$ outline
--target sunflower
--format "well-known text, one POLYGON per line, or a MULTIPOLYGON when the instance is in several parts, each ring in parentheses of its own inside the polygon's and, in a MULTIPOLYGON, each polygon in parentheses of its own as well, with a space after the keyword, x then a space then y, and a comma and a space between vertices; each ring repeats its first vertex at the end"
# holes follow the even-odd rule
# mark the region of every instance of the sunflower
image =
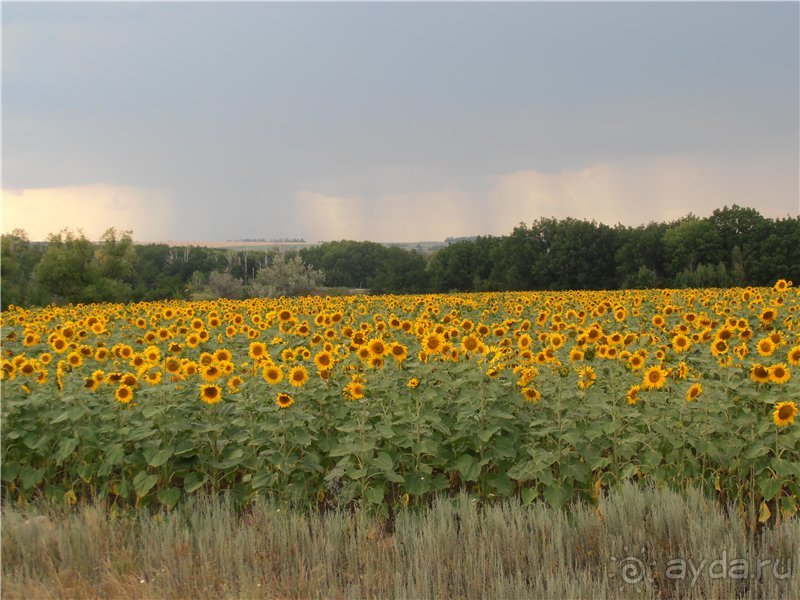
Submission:
MULTIPOLYGON (((460 345, 464 352, 471 353, 484 353, 486 348, 485 344, 475 335, 470 334, 465 336, 461 340, 460 345)), ((526 348, 531 344, 529 342, 520 346, 520 348, 526 348)), ((526 335, 522 338, 526 337, 530 340, 529 336, 526 335)))
POLYGON ((155 385, 159 384, 162 380, 163 375, 161 371, 153 371, 155 372, 150 372, 146 374, 144 378, 145 382, 151 385, 155 385))
POLYGON ((159 348, 155 346, 148 346, 143 353, 146 360, 152 363, 158 363, 161 358, 161 353, 159 348))
POLYGON ((34 374, 36 371, 36 366, 32 362, 25 360, 19 368, 19 372, 23 375, 29 376, 34 374))
POLYGON ((787 401, 778 403, 775 408, 773 414, 773 420, 776 426, 782 427, 794 422, 795 417, 798 412, 798 407, 796 403, 792 401, 787 401))
POLYGON ((749 354, 749 350, 746 343, 743 343, 738 345, 734 348, 734 352, 738 358, 743 359, 749 354))
POLYGON ((120 380, 122 384, 126 385, 132 388, 138 387, 138 379, 134 374, 130 373, 125 373, 120 380))
POLYGON ((317 367, 318 371, 322 371, 326 370, 331 369, 334 363, 333 358, 330 352, 326 351, 322 351, 317 353, 314 357, 314 361, 317 367))
POLYGON ((202 384, 200 387, 200 400, 207 404, 215 404, 221 401, 222 393, 222 389, 218 386, 214 384, 202 384))
POLYGON ((420 383, 419 379, 415 378, 411 378, 407 383, 407 387, 412 388, 417 388, 420 384, 420 383))
POLYGON ((688 390, 685 396, 685 400, 688 402, 692 402, 702 393, 703 389, 701 383, 694 383, 688 390))
POLYGON ((307 381, 309 377, 307 371, 304 366, 298 365, 291 369, 289 376, 289 380, 290 384, 294 387, 302 387, 307 381))
POLYGON ((791 283, 784 279, 781 279, 777 280, 773 287, 773 290, 777 292, 785 291, 790 284, 791 286, 791 283))
POLYGON ((408 351, 407 347, 395 341, 390 347, 390 354, 398 363, 402 363, 407 357, 408 351))
POLYGON ((424 337, 422 344, 422 349, 425 354, 435 354, 441 351, 441 348, 443 344, 443 340, 437 333, 431 333, 424 337))
POLYGON ((4 377, 7 377, 13 380, 16 374, 17 366, 13 362, 3 359, 2 362, 2 367, 1 371, 4 377))
POLYGON ((671 344, 673 349, 676 353, 686 352, 691 346, 691 341, 686 335, 682 334, 679 334, 673 337, 671 344))
POLYGON ((220 362, 225 361, 232 361, 233 359, 232 353, 228 349, 224 348, 220 348, 215 351, 213 355, 214 359, 220 362))
POLYGON ((355 381, 351 381, 343 390, 343 394, 347 399, 351 400, 355 400, 364 398, 365 394, 365 388, 362 382, 355 381))
POLYGON ((769 324, 776 318, 777 314, 775 310, 771 308, 767 308, 762 311, 760 316, 760 320, 765 324, 769 324))
POLYGON ((570 352, 570 362, 576 362, 580 361, 584 359, 584 352, 575 346, 570 352))
POLYGON ((626 394, 626 398, 629 405, 634 405, 640 400, 638 395, 642 387, 638 385, 632 385, 626 394))
POLYGON ((791 378, 791 374, 785 363, 778 363, 769 367, 769 379, 772 383, 781 384, 788 382, 791 378))
POLYGON ((769 369, 759 364, 754 364, 751 369, 750 377, 754 382, 759 383, 765 383, 769 381, 770 376, 769 369))
POLYGON ((660 366, 652 366, 645 373, 641 387, 644 389, 659 389, 663 387, 666 380, 666 371, 660 366))
POLYGON ((265 380, 270 384, 276 384, 281 382, 284 378, 284 374, 280 366, 274 365, 266 365, 262 371, 262 375, 265 380))
POLYGON ((527 334, 523 334, 518 338, 517 343, 518 347, 522 350, 529 348, 532 342, 531 336, 527 334))
POLYGON ((169 373, 175 375, 179 374, 182 369, 182 365, 180 360, 176 358, 172 357, 165 360, 165 370, 169 373))
POLYGON ((677 379, 686 379, 689 373, 689 368, 687 364, 682 360, 677 366, 673 372, 674 377, 677 379))
POLYGON ((601 331, 595 326, 591 327, 585 332, 588 340, 591 343, 598 341, 601 336, 601 331))
POLYGON ((644 365, 644 360, 645 360, 643 356, 639 354, 634 354, 629 358, 628 363, 633 371, 637 371, 641 369, 644 365))
POLYGON ((535 403, 539 401, 541 397, 541 395, 539 391, 533 387, 526 387, 521 390, 522 395, 528 402, 535 403))
POLYGON ((83 387, 91 391, 95 391, 99 386, 100 382, 92 377, 84 377, 84 383, 83 387))
POLYGON ((146 361, 145 357, 140 354, 135 354, 131 360, 129 364, 138 370, 146 365, 146 361))
POLYGON ((372 338, 367 344, 371 357, 381 357, 388 353, 388 347, 381 339, 377 338, 372 338))
POLYGON ((276 397, 275 402, 281 409, 287 408, 292 405, 294 401, 293 397, 288 394, 284 393, 278 393, 276 397))
POLYGON ((591 366, 588 366, 579 370, 579 380, 578 384, 581 389, 587 389, 595 383, 597 376, 594 370, 591 366))
POLYGON ((774 352, 776 348, 775 344, 770 337, 765 337, 760 340, 757 344, 757 350, 760 355, 766 357, 771 356, 774 352))
POLYGON ((724 339, 718 338, 712 343, 711 348, 711 352, 713 356, 718 357, 723 354, 727 352, 729 348, 727 343, 724 339))
POLYGON ((208 365, 201 369, 201 376, 205 381, 210 382, 215 381, 223 375, 223 371, 217 364, 211 363, 213 364, 208 365))
POLYGON ((60 336, 55 336, 50 339, 50 345, 54 350, 60 354, 67 349, 67 340, 60 336))
POLYGON ((188 360, 184 359, 183 366, 183 371, 186 376, 191 376, 195 375, 198 371, 198 365, 193 361, 188 360))
POLYGON ((790 349, 787 354, 787 359, 790 364, 794 366, 800 366, 800 344, 790 349))
POLYGON ((242 378, 238 376, 232 376, 227 382, 227 386, 231 392, 237 392, 241 386, 244 382, 242 378))
POLYGON ((71 366, 76 367, 81 366, 83 362, 83 356, 78 352, 74 351, 69 353, 67 359, 68 362, 71 366))
POLYGON ((126 404, 131 402, 133 395, 133 390, 129 385, 121 384, 115 392, 115 396, 118 402, 126 404))

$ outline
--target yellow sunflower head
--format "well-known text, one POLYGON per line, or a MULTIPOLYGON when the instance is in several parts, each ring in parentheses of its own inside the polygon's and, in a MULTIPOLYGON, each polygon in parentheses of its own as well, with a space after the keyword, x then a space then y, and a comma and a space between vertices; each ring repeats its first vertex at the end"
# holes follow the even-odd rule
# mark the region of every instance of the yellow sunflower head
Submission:
POLYGON ((758 341, 757 346, 757 350, 760 355, 766 357, 771 356, 775 350, 776 346, 770 337, 765 337, 758 341))
POLYGON ((641 387, 645 389, 659 389, 664 386, 666 379, 666 372, 661 366, 653 366, 646 371, 644 377, 641 387))
POLYGON ((691 402, 697 399, 698 396, 702 393, 703 389, 701 383, 695 383, 690 387, 686 393, 685 398, 686 402, 691 402))
POLYGON ((769 378, 770 382, 778 384, 783 384, 787 382, 791 379, 791 373, 785 363, 779 363, 769 367, 769 378))
POLYGON ((798 412, 798 407, 796 403, 792 401, 787 401, 778 403, 775 408, 773 414, 773 420, 776 426, 783 427, 794 422, 795 417, 798 412))
POLYGON ((388 352, 388 348, 386 344, 379 338, 373 338, 368 342, 367 346, 369 350, 371 357, 377 357, 379 358, 383 356, 388 352))
POLYGON ((632 385, 626 394, 626 398, 629 405, 634 405, 640 400, 638 395, 642 387, 638 385, 632 385))
POLYGON ((262 378, 270 384, 275 384, 279 383, 283 380, 284 376, 282 368, 280 366, 271 364, 264 367, 262 371, 262 378))
POLYGON ((528 402, 535 403, 539 401, 541 397, 541 395, 539 391, 533 387, 526 387, 521 390, 523 396, 528 402))
POLYGON ((754 364, 751 369, 750 377, 754 382, 759 383, 765 383, 769 381, 770 374, 769 373, 769 369, 759 364, 754 364))
POLYGON ((287 408, 294 403, 294 399, 289 394, 283 393, 278 393, 275 401, 278 406, 282 409, 287 408))
POLYGON ((347 399, 351 400, 355 400, 359 399, 364 398, 365 394, 365 387, 362 382, 355 381, 351 381, 343 390, 343 394, 347 399))
POLYGON ((800 366, 800 344, 790 349, 787 354, 787 359, 790 364, 794 366, 800 366))
POLYGON ((309 377, 307 371, 304 366, 298 365, 291 369, 289 376, 289 383, 294 387, 302 387, 307 382, 309 377))
POLYGON ((214 384, 204 384, 200 386, 200 399, 207 404, 215 404, 221 401, 222 391, 220 387, 214 384))
POLYGON ((118 402, 125 404, 130 403, 133 397, 133 390, 129 385, 121 384, 115 392, 115 396, 118 402))

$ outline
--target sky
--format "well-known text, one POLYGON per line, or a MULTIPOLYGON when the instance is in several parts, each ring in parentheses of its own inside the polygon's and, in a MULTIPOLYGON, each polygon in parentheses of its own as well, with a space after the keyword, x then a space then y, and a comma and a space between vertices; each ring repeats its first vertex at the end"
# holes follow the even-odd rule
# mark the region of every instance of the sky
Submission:
POLYGON ((345 239, 397 242, 440 241, 448 237, 509 234, 516 225, 545 217, 586 219, 631 226, 688 215, 709 216, 714 209, 739 204, 774 218, 800 215, 800 3, 127 3, 2 3, 2 231, 24 228, 33 241, 70 226, 96 240, 106 229, 131 230, 136 241, 219 241, 246 238, 303 238, 310 242, 345 239))

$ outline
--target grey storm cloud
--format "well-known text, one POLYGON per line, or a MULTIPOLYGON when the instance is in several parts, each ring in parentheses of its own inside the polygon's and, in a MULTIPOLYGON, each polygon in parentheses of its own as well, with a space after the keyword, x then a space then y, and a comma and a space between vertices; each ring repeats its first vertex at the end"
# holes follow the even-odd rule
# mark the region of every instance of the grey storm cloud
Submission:
POLYGON ((133 228, 138 239, 219 239, 292 236, 410 241, 460 235, 507 232, 518 222, 553 215, 634 223, 710 211, 726 202, 753 206, 771 217, 798 213, 799 4, 793 3, 519 3, 365 4, 248 3, 16 4, 3 6, 3 164, 4 229, 26 224, 37 213, 42 228, 52 207, 63 207, 73 226, 133 228))

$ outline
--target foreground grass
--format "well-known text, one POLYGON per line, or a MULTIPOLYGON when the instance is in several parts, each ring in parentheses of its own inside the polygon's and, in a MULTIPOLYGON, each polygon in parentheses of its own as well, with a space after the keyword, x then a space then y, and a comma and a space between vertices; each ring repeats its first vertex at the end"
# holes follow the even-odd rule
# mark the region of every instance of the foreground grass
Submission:
POLYGON ((701 598, 800 598, 800 518, 785 519, 775 527, 754 531, 755 515, 721 509, 698 492, 676 493, 626 485, 601 500, 597 507, 580 505, 561 512, 542 504, 523 507, 511 500, 479 507, 465 496, 437 502, 423 512, 401 511, 390 530, 364 512, 308 515, 260 502, 241 515, 225 501, 194 500, 170 513, 111 515, 103 506, 87 506, 71 512, 52 508, 4 508, 2 526, 2 598, 596 598, 600 597, 701 598))

